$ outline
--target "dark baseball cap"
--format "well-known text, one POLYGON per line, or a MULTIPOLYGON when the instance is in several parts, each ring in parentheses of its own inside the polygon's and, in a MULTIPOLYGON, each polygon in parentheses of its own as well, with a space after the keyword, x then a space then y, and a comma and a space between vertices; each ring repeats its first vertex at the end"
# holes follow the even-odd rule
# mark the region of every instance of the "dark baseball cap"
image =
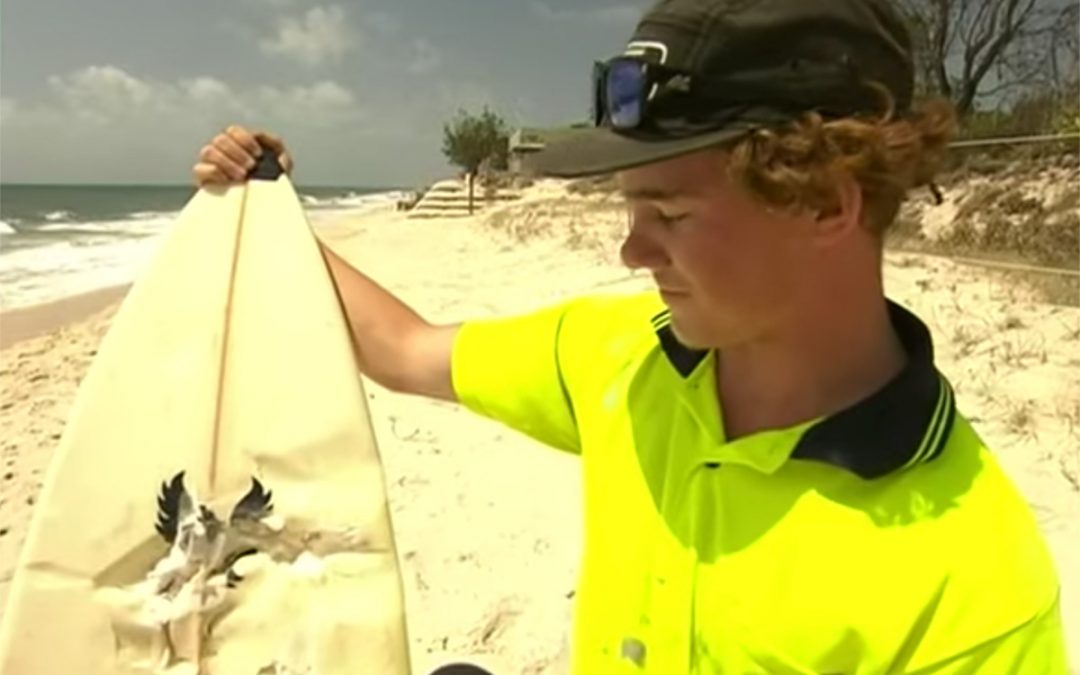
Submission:
POLYGON ((525 166, 538 174, 560 177, 577 177, 613 172, 735 141, 754 129, 780 126, 814 110, 827 119, 884 112, 883 86, 891 94, 894 112, 902 115, 910 108, 914 79, 910 37, 903 20, 889 0, 659 0, 641 19, 623 53, 668 70, 684 71, 699 79, 695 89, 677 93, 664 102, 647 100, 645 119, 636 129, 613 128, 601 113, 595 127, 569 130, 526 159, 525 166))

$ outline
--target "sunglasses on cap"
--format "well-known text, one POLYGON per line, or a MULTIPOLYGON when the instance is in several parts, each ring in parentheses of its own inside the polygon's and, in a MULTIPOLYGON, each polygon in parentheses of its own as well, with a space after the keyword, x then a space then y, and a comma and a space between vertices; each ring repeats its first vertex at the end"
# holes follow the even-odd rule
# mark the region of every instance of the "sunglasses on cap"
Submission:
POLYGON ((605 62, 594 62, 592 75, 593 109, 594 126, 602 126, 606 123, 616 129, 633 129, 641 126, 645 118, 645 110, 648 100, 655 96, 661 84, 666 88, 673 82, 676 89, 688 85, 688 73, 632 57, 616 57, 605 62))
POLYGON ((647 127, 662 128, 665 119, 679 119, 684 124, 714 126, 742 117, 748 110, 756 110, 765 122, 779 114, 785 117, 812 109, 825 114, 845 115, 866 108, 869 101, 866 88, 860 84, 853 68, 848 61, 792 61, 767 68, 732 73, 722 78, 710 77, 631 56, 619 56, 604 62, 594 62, 592 73, 593 122, 596 127, 606 126, 618 130, 633 130, 647 127))

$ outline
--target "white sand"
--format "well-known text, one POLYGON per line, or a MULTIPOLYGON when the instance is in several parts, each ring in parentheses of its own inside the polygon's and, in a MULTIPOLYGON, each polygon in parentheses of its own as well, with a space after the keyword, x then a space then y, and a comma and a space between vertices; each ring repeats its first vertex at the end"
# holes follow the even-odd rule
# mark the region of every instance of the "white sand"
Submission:
MULTIPOLYGON (((565 673, 565 651, 581 532, 578 461, 452 405, 391 393, 369 382, 372 410, 387 472, 396 533, 403 558, 410 627, 417 673, 457 658, 468 658, 503 673, 565 673)), ((1053 549, 1064 584, 1065 619, 1074 663, 1080 668, 1080 347, 1080 309, 1038 305, 1009 282, 997 280, 988 272, 925 256, 889 255, 885 275, 890 296, 920 314, 935 334, 940 367, 956 384, 959 403, 1030 500, 1053 549)), ((438 321, 524 311, 580 291, 647 288, 648 280, 630 275, 618 264, 615 247, 568 249, 566 241, 597 244, 613 240, 622 225, 619 216, 594 199, 558 204, 562 191, 547 183, 530 193, 530 202, 502 211, 501 227, 533 232, 551 226, 551 234, 523 242, 496 233, 478 219, 411 220, 386 209, 320 226, 318 230, 331 245, 430 319, 438 321)), ((94 317, 0 351, 0 436, 3 449, 0 488, 0 595, 2 601, 44 468, 76 388, 112 313, 108 309, 94 317)))

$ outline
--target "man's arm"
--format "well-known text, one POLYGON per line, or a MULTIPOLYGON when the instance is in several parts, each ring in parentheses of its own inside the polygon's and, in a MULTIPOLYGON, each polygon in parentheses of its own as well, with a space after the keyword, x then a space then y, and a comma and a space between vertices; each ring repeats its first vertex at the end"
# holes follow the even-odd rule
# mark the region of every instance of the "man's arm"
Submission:
POLYGON ((435 325, 428 322, 401 300, 350 265, 327 246, 321 245, 348 321, 361 372, 380 384, 394 391, 456 401, 451 374, 451 362, 454 340, 460 325, 435 325))
POLYGON ((433 325, 426 321, 410 307, 324 246, 323 250, 344 308, 362 373, 391 390, 457 402, 478 413, 498 421, 551 446, 573 452, 580 452, 580 442, 569 393, 559 366, 560 335, 568 304, 558 304, 516 316, 473 320, 465 324, 433 325))

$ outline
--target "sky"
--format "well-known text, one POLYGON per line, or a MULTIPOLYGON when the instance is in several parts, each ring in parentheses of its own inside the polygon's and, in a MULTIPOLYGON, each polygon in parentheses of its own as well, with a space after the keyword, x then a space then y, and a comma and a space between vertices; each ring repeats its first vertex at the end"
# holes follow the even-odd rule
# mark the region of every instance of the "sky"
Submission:
POLYGON ((415 187, 454 172, 441 153, 442 125, 460 108, 477 112, 487 104, 513 127, 569 124, 587 116, 590 63, 621 52, 648 0, 3 0, 0 22, 0 180, 6 183, 187 183, 200 147, 231 122, 280 134, 296 160, 294 179, 298 184, 379 187, 415 187))

